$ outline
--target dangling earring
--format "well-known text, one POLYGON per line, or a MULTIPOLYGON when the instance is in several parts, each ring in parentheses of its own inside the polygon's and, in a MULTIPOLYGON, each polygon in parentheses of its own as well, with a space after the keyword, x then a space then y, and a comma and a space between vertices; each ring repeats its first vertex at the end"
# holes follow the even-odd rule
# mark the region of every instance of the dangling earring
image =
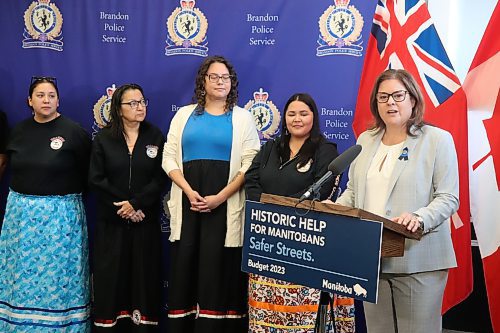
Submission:
POLYGON ((201 93, 201 96, 205 96, 206 95, 206 91, 204 89, 201 93))

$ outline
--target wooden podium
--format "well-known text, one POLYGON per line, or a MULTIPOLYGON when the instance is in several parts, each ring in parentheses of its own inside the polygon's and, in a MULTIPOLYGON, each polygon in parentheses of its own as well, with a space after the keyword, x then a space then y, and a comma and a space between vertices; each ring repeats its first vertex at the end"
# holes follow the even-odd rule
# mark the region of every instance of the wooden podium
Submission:
POLYGON ((381 257, 394 257, 403 256, 404 252, 405 238, 420 240, 422 236, 423 230, 419 229, 414 233, 407 230, 405 226, 395 223, 390 220, 372 213, 360 209, 343 206, 341 205, 318 202, 313 202, 306 200, 297 205, 299 199, 274 195, 263 193, 259 202, 304 209, 308 209, 331 214, 358 218, 360 222, 364 220, 377 221, 383 223, 383 229, 381 251, 381 257))

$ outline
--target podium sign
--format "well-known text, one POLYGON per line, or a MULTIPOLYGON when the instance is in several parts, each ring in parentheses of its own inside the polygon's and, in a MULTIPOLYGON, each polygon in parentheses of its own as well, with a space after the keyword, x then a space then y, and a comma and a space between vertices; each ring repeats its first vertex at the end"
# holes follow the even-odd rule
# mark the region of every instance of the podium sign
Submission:
POLYGON ((376 303, 377 298, 383 223, 379 222, 360 220, 356 218, 313 211, 271 204, 264 204, 259 202, 247 201, 246 206, 245 234, 243 247, 242 270, 249 273, 253 273, 318 289, 370 302, 376 303))

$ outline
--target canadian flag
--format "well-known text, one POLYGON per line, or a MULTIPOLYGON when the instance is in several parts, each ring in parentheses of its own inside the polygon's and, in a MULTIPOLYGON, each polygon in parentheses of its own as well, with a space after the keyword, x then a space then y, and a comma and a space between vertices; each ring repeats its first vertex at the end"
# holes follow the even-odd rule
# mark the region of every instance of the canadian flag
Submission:
POLYGON ((463 85, 467 96, 468 110, 469 145, 469 171, 471 210, 472 218, 482 259, 492 325, 495 332, 500 332, 500 187, 500 40, 499 36, 500 26, 500 6, 497 4, 478 49, 463 85))

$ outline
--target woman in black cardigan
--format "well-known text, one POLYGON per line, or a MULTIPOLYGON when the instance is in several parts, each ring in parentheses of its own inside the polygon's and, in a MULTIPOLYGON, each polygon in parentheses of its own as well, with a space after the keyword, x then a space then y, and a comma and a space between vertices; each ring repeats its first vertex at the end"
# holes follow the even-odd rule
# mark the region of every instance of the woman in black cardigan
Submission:
POLYGON ((166 178, 161 167, 162 150, 164 141, 161 131, 153 125, 145 121, 148 100, 144 97, 142 88, 134 83, 120 86, 113 94, 111 105, 111 124, 97 135, 93 143, 89 174, 89 183, 97 195, 97 218, 95 234, 94 261, 94 332, 158 332, 158 319, 160 312, 160 256, 161 252, 159 220, 160 197, 166 178))

